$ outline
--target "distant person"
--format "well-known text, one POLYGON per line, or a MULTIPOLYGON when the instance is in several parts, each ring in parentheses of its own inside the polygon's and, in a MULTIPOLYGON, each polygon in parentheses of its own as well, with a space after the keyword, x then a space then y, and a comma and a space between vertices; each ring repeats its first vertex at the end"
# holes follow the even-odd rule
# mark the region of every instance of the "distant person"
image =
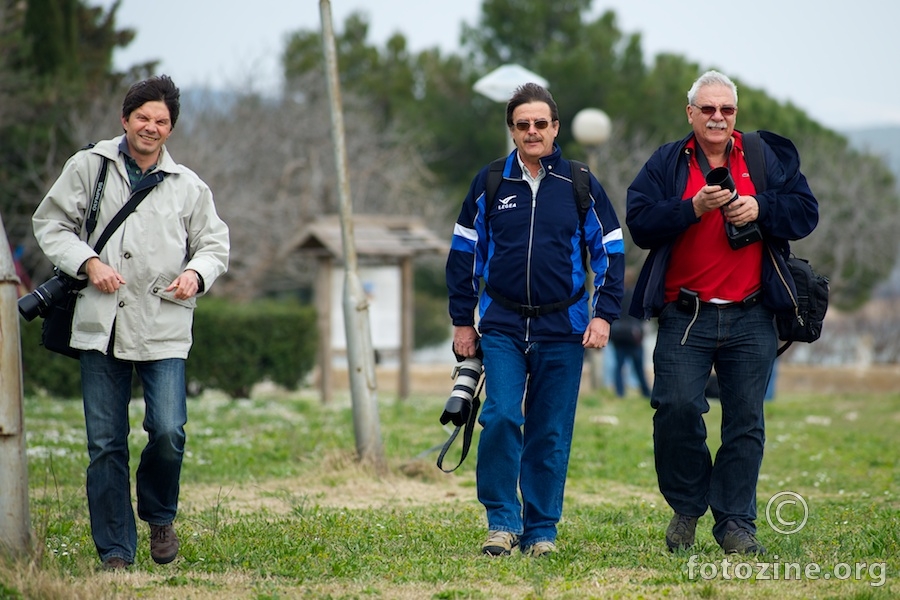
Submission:
POLYGON ((129 459, 129 409, 133 372, 138 374, 144 391, 145 417, 142 424, 149 437, 136 472, 137 514, 150 525, 150 554, 155 563, 167 564, 176 558, 180 543, 174 528, 185 443, 186 404, 185 361, 192 344, 192 319, 197 295, 206 292, 227 267, 229 254, 229 230, 216 212, 211 190, 195 173, 174 161, 165 146, 179 116, 180 94, 172 80, 164 75, 135 83, 124 97, 121 119, 124 135, 97 143, 93 148, 75 153, 32 216, 34 233, 45 255, 66 274, 88 281, 76 302, 71 346, 79 350, 89 458, 86 487, 93 539, 104 569, 125 569, 135 562, 137 534, 131 494, 129 459), (98 256, 93 244, 132 193, 155 182, 155 187, 112 235, 98 256), (103 161, 109 161, 106 183, 103 188, 97 226, 91 238, 82 226, 103 161))
POLYGON ((13 248, 10 244, 10 248, 14 264, 16 275, 19 279, 17 290, 18 297, 24 296, 30 293, 33 287, 32 282, 28 273, 21 261, 24 254, 24 247, 20 245, 13 248))
MULTIPOLYGON (((624 397, 626 390, 625 370, 630 365, 641 392, 644 397, 650 398, 650 390, 645 373, 643 344, 644 340, 644 324, 642 320, 625 313, 611 325, 610 342, 614 355, 614 383, 617 396, 624 397)), ((635 272, 630 267, 625 270, 625 290, 622 305, 627 310, 634 292, 635 272)))
POLYGON ((793 303, 782 281, 791 275, 784 262, 790 251, 789 242, 810 235, 818 221, 818 204, 799 168, 799 156, 791 141, 768 132, 760 132, 767 182, 767 190, 758 194, 749 174, 744 134, 734 129, 738 110, 737 88, 727 76, 710 70, 698 78, 687 93, 686 117, 693 131, 683 139, 663 145, 651 156, 628 189, 626 222, 636 245, 650 250, 637 284, 629 313, 640 318, 658 317, 658 334, 654 357, 654 383, 652 393, 655 461, 660 491, 675 513, 666 532, 666 543, 670 550, 690 548, 694 543, 697 521, 710 508, 714 519, 713 536, 726 553, 752 554, 766 551, 756 537, 756 490, 764 445, 763 400, 778 343, 773 314, 793 310, 793 303), (707 433, 703 417, 709 408, 705 392, 712 368, 716 371, 722 413, 721 444, 713 463, 707 444, 707 433), (732 178, 735 191, 706 183, 706 174, 719 166, 732 178))
POLYGON ((496 196, 486 199, 487 166, 474 178, 456 223, 446 269, 450 314, 454 327, 453 350, 459 357, 475 357, 479 343, 483 352, 486 398, 479 422, 483 425, 478 448, 476 474, 477 497, 486 509, 488 534, 481 551, 492 556, 508 555, 517 545, 525 555, 536 557, 555 553, 585 348, 602 348, 608 344, 610 324, 618 318, 621 307, 624 250, 621 228, 606 193, 593 175, 589 177, 591 205, 582 217, 572 180, 574 168, 555 141, 560 129, 558 108, 549 91, 531 82, 516 89, 506 108, 506 123, 516 147, 506 159, 496 196), (582 255, 583 245, 589 252, 593 279, 593 302, 585 288, 587 272, 582 255), (474 327, 476 305, 480 313, 479 331, 474 327))

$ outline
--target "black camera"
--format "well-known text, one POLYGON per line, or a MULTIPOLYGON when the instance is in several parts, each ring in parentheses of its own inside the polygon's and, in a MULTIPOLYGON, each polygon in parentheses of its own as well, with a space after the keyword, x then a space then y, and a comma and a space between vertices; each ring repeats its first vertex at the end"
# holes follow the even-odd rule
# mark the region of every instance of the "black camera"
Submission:
MULTIPOLYGON (((762 240, 762 233, 757 223, 753 222, 737 228, 733 223, 725 221, 725 228, 726 234, 730 247, 734 250, 742 248, 752 243, 762 240)), ((707 185, 718 185, 732 192, 732 197, 726 205, 736 200, 739 196, 735 188, 735 184, 728 168, 726 167, 719 167, 710 170, 706 177, 706 181, 707 185)))
POLYGON ((62 302, 72 293, 85 287, 87 282, 75 279, 57 270, 57 275, 43 283, 30 293, 20 298, 17 303, 19 312, 26 321, 33 321, 37 316, 46 317, 51 307, 62 302))
POLYGON ((483 354, 479 343, 476 350, 476 356, 468 358, 456 355, 459 364, 455 367, 452 376, 456 381, 440 419, 440 424, 445 425, 449 422, 458 427, 463 426, 468 422, 473 408, 473 399, 476 394, 476 390, 483 371, 483 354))

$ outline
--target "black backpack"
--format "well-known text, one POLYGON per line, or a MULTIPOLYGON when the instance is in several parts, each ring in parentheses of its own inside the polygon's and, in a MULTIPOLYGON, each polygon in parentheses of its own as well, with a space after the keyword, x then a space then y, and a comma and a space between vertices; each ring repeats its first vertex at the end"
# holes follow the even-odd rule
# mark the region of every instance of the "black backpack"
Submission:
MULTIPOLYGON (((793 281, 796 292, 795 296, 788 282, 784 282, 795 304, 794 313, 776 315, 776 323, 779 339, 786 342, 777 350, 777 356, 783 354, 794 341, 810 343, 820 338, 828 305, 829 293, 829 279, 815 272, 807 260, 791 255, 785 260, 789 273, 784 275, 789 275, 793 281)), ((750 175, 757 192, 765 191, 767 185, 766 174, 759 133, 751 132, 743 135, 744 152, 750 175)), ((769 256, 778 267, 772 247, 768 247, 769 256)))
MULTIPOLYGON (((569 160, 572 167, 572 181, 575 191, 581 226, 583 227, 585 218, 591 204, 590 189, 590 170, 586 164, 575 160, 569 160)), ((507 158, 501 157, 491 162, 486 183, 485 193, 488 211, 492 205, 498 190, 507 158)))

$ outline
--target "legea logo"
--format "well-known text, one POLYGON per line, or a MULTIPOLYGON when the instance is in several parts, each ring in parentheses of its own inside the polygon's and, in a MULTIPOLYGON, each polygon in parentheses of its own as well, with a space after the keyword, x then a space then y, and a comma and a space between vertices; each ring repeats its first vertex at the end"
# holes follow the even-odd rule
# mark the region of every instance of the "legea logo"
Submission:
POLYGON ((498 210, 503 210, 515 208, 517 205, 513 201, 516 197, 515 195, 511 195, 506 197, 499 200, 498 210))

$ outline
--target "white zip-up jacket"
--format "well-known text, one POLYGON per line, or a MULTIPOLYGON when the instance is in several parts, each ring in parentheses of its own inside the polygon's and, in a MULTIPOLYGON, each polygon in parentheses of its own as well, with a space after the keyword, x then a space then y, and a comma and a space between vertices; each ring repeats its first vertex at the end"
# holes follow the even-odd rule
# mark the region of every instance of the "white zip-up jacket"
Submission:
MULTIPOLYGON (((122 360, 144 361, 187 357, 192 344, 192 319, 197 297, 180 301, 164 289, 186 269, 192 269, 202 276, 204 294, 227 268, 230 247, 228 226, 217 215, 211 190, 193 171, 175 162, 163 146, 156 169, 167 175, 122 223, 99 253, 100 260, 117 270, 126 282, 114 293, 105 295, 90 284, 79 292, 74 315, 71 347, 83 350, 107 351, 115 323, 114 356, 122 360)), ((66 274, 83 279, 85 274, 77 272, 87 260, 98 255, 92 248, 107 225, 132 194, 124 158, 119 149, 124 137, 120 136, 74 154, 33 215, 34 234, 44 254, 66 274), (110 159, 96 227, 87 241, 84 225, 103 157, 110 159)))

